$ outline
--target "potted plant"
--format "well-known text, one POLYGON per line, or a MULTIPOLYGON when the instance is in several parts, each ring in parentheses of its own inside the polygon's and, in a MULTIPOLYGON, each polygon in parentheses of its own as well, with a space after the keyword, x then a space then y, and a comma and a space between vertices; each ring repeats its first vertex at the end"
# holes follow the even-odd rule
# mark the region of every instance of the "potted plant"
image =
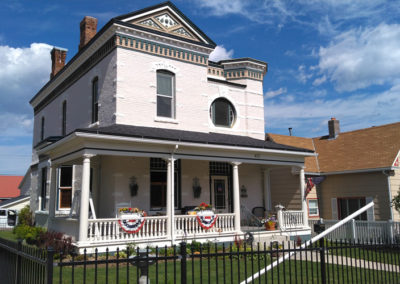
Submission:
POLYGON ((197 214, 211 214, 209 213, 213 214, 214 212, 214 211, 211 205, 209 204, 205 204, 207 203, 202 202, 199 206, 195 207, 194 210, 197 214))
POLYGON ((262 221, 264 224, 266 230, 268 231, 272 231, 277 229, 277 220, 275 215, 270 215, 269 217, 262 220, 262 221))

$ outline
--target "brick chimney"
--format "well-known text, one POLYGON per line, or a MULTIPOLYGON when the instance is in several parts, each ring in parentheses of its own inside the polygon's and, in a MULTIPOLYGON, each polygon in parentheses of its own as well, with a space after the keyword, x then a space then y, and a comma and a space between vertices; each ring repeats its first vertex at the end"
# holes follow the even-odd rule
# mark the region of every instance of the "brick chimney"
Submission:
POLYGON ((329 137, 329 139, 334 139, 339 135, 340 131, 340 127, 339 120, 336 120, 336 118, 332 117, 331 120, 328 121, 329 137))
POLYGON ((52 68, 50 76, 50 80, 51 79, 65 66, 65 62, 67 53, 67 49, 57 47, 53 47, 53 48, 51 51, 52 68))
POLYGON ((80 39, 79 50, 80 50, 96 35, 97 29, 97 19, 86 15, 80 23, 80 39))

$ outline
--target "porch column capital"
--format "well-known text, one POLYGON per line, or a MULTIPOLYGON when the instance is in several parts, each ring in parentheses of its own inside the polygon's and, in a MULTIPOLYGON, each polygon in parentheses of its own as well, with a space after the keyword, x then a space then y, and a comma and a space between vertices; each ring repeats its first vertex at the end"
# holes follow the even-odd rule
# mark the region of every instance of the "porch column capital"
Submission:
POLYGON ((231 163, 233 167, 237 167, 243 163, 239 162, 231 162, 231 163))
POLYGON ((89 159, 89 160, 97 155, 93 154, 85 154, 87 153, 83 154, 82 156, 84 160, 89 159))

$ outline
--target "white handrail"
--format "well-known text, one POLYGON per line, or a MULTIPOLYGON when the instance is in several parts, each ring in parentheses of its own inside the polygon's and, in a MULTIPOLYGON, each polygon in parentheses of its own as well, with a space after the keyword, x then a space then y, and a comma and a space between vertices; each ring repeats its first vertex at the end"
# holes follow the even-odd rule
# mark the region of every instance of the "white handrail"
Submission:
MULTIPOLYGON (((313 238, 310 240, 304 243, 300 247, 300 249, 303 249, 327 235, 339 227, 343 225, 369 209, 370 208, 374 206, 374 202, 372 201, 366 205, 339 222, 313 238)), ((265 268, 256 273, 240 283, 241 284, 245 284, 254 280, 281 263, 296 253, 296 250, 285 255, 269 265, 265 268)))

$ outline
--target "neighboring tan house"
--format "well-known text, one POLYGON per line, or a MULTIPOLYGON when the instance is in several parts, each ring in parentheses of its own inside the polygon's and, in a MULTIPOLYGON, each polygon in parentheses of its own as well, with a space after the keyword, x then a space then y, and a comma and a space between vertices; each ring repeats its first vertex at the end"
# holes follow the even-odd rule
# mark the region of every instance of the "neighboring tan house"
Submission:
POLYGON ((391 205, 392 198, 400 192, 400 171, 399 162, 400 140, 400 122, 346 132, 340 132, 339 121, 333 118, 328 123, 329 135, 315 138, 305 138, 267 133, 267 140, 287 145, 309 149, 317 153, 316 157, 307 157, 305 161, 305 173, 308 178, 322 177, 326 178, 307 195, 307 202, 312 208, 319 205, 319 215, 314 217, 329 219, 342 219, 370 201, 374 201, 375 207, 359 217, 365 220, 389 220, 400 221, 400 215, 391 205))
POLYGON ((111 19, 98 33, 96 18, 85 17, 81 23, 79 52, 65 66, 66 50, 58 48, 52 49, 52 71, 50 80, 30 101, 34 111, 33 156, 31 168, 31 207, 34 212, 36 224, 71 235, 77 247, 122 246, 132 242, 139 244, 171 244, 185 239, 231 241, 237 236, 243 236, 241 211, 249 212, 258 207, 274 210, 273 205, 284 202, 289 210, 280 215, 280 234, 310 234, 304 190, 304 158, 315 155, 312 150, 286 146, 265 140, 263 81, 267 71, 267 63, 249 58, 243 58, 211 62, 208 57, 217 45, 170 2, 157 5, 111 19), (127 232, 119 217, 120 207, 138 207, 145 210, 148 215, 137 232, 127 232), (211 203, 218 217, 210 229, 205 229, 203 221, 185 212, 202 202, 211 203), (270 172, 275 170, 281 173, 280 179, 270 179, 270 172), (289 182, 291 187, 283 191, 279 184, 289 182), (298 175, 291 174, 294 168, 298 175))
POLYGON ((10 176, 0 175, 0 205, 1 207, 1 202, 3 202, 16 197, 20 196, 19 184, 20 184, 23 178, 22 176, 10 176))

